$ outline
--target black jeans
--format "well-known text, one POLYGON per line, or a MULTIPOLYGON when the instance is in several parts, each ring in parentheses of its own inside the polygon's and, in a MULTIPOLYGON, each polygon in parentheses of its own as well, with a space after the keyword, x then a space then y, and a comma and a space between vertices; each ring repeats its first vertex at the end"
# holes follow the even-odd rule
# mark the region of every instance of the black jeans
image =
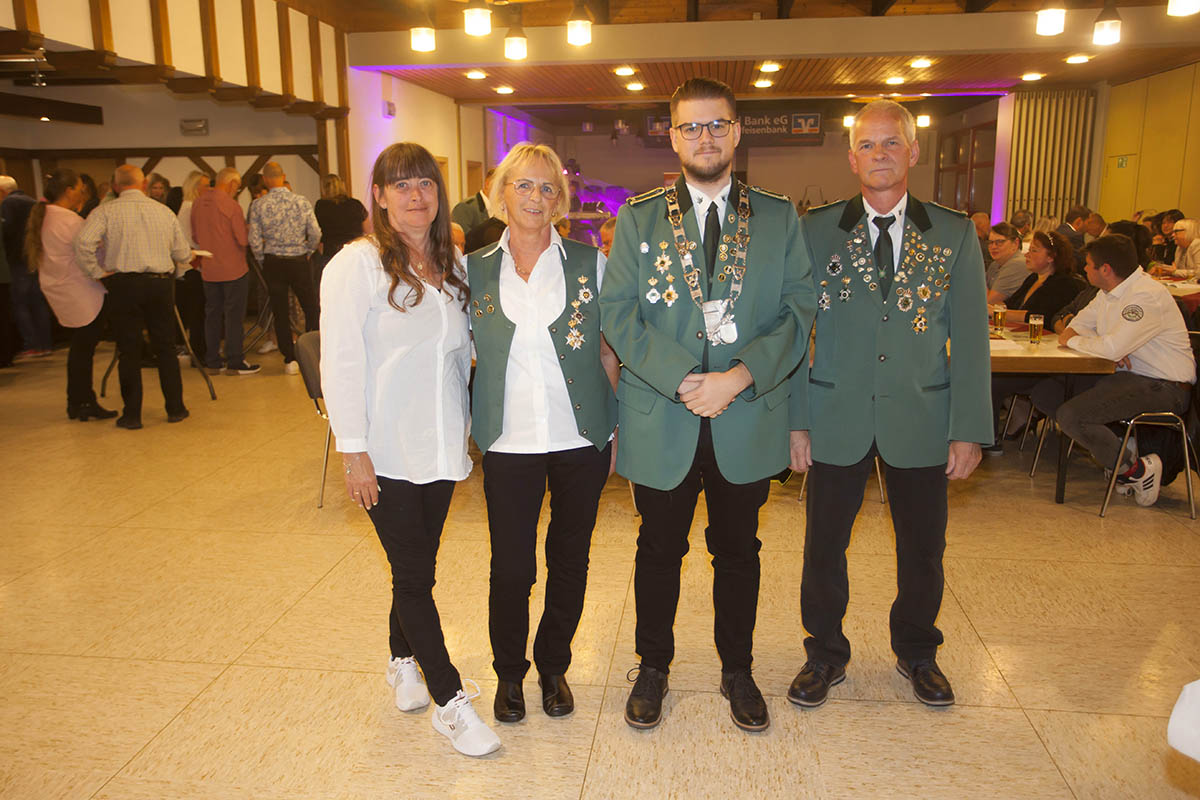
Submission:
POLYGON ((533 655, 539 674, 564 675, 571 661, 571 642, 582 614, 587 577, 591 537, 595 524, 600 496, 607 479, 611 456, 611 443, 601 450, 591 446, 542 454, 485 453, 483 457, 484 481, 491 545, 489 608, 489 629, 494 658, 493 667, 500 680, 521 682, 531 665, 526 656, 529 626, 529 595, 536 578, 536 547, 539 516, 545 491, 549 485, 551 514, 546 537, 547 576, 544 608, 534 642, 533 655))
POLYGON ((25 350, 50 350, 52 346, 52 330, 51 313, 40 287, 38 275, 27 270, 24 264, 14 264, 10 266, 11 276, 11 307, 25 350))
POLYGON ((145 325, 157 362, 160 383, 168 415, 184 411, 180 369, 174 346, 175 321, 172 300, 173 274, 118 273, 103 280, 109 292, 108 300, 119 356, 118 372, 125 417, 140 420, 143 396, 141 371, 142 345, 141 331, 145 325))
POLYGON ((724 672, 750 669, 760 576, 758 511, 769 495, 769 478, 745 484, 733 484, 724 478, 716 463, 709 420, 702 420, 696 454, 689 472, 678 486, 666 492, 635 484, 635 503, 642 517, 635 564, 636 650, 644 664, 667 673, 674 654, 673 626, 679 597, 681 561, 689 549, 688 538, 699 492, 704 489, 709 523, 705 531, 707 549, 713 557, 714 637, 724 672))
POLYGON ((429 692, 438 706, 447 704, 461 688, 460 676, 450 661, 432 591, 435 581, 436 558, 442 531, 454 489, 454 481, 444 481, 422 484, 379 477, 379 502, 368 512, 391 566, 393 595, 389 619, 389 644, 392 657, 415 657, 424 674, 429 692))
MULTIPOLYGON (((891 647, 900 658, 910 662, 934 658, 943 638, 935 624, 942 600, 944 581, 942 560, 947 520, 947 479, 944 465, 905 469, 885 464, 888 498, 896 539, 898 592, 890 613, 891 647)), ((841 666, 850 660, 850 645, 841 628, 849 596, 846 551, 877 451, 874 445, 859 463, 844 467, 814 461, 808 481, 807 522, 801 592, 802 621, 809 634, 804 643, 809 659, 841 666)))
POLYGON ((75 408, 86 403, 95 403, 97 398, 93 388, 93 365, 94 353, 103 331, 107 318, 110 301, 106 295, 103 305, 93 321, 82 327, 71 329, 71 337, 67 363, 67 396, 68 408, 75 408))
POLYGON ((291 329, 288 290, 294 291, 304 313, 306 332, 318 329, 319 315, 310 263, 307 256, 279 256, 266 254, 263 260, 263 273, 267 283, 278 347, 286 362, 296 360, 291 329))
POLYGON ((203 286, 205 297, 205 333, 207 353, 206 366, 214 370, 222 366, 220 345, 223 332, 225 340, 224 364, 232 369, 244 363, 243 342, 243 322, 246 310, 249 278, 248 274, 229 281, 205 281, 203 286))

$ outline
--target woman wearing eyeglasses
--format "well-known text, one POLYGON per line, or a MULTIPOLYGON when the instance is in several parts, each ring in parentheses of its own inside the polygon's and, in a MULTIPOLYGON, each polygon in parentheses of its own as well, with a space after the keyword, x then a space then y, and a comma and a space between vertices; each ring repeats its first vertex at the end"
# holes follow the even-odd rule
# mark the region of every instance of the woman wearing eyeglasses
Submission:
POLYGON ((598 299, 606 259, 596 248, 562 238, 552 225, 567 211, 567 186, 559 157, 547 146, 520 144, 499 164, 492 183, 490 206, 509 225, 496 245, 469 255, 468 273, 472 299, 469 309, 477 352, 471 432, 483 455, 484 483, 491 543, 489 629, 498 683, 493 712, 499 722, 517 722, 525 716, 522 682, 528 670, 529 594, 535 580, 538 521, 545 492, 549 486, 551 516, 547 532, 545 605, 532 648, 546 715, 557 717, 572 713, 575 704, 565 676, 571 660, 571 642, 582 614, 591 537, 601 492, 614 464, 618 360, 600 333, 598 299))

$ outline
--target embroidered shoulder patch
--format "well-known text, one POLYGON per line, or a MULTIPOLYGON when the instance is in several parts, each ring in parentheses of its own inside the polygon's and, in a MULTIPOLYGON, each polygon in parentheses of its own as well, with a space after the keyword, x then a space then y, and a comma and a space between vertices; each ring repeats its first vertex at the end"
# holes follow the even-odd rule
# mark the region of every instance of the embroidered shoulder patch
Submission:
POLYGON ((1123 308, 1121 312, 1122 318, 1133 323, 1141 320, 1144 315, 1143 309, 1139 305, 1131 304, 1123 308))
POLYGON ((665 193, 665 188, 660 187, 629 198, 625 201, 631 206, 635 205, 658 196, 665 193))

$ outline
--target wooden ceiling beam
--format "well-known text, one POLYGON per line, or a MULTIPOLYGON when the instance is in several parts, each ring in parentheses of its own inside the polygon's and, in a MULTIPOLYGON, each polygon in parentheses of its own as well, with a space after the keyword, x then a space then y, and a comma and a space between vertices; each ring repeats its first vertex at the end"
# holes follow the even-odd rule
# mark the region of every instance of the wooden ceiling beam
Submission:
POLYGON ((167 4, 167 0, 150 0, 151 24, 155 63, 161 66, 173 66, 167 4))
POLYGON ((104 50, 83 50, 81 51, 57 52, 46 52, 46 58, 55 69, 64 71, 83 70, 96 70, 114 67, 116 63, 116 56, 115 52, 104 50))
POLYGON ((895 4, 896 0, 871 0, 871 16, 884 16, 888 11, 895 4))
POLYGON ((996 0, 965 0, 964 5, 964 11, 967 13, 978 13, 993 5, 996 0))
POLYGON ((7 54, 18 54, 35 51, 44 46, 44 36, 40 33, 24 30, 14 30, 10 31, 0 31, 0 53, 7 54))
POLYGON ((5 115, 37 119, 44 116, 53 121, 65 121, 85 124, 100 125, 104 124, 102 107, 49 99, 41 96, 4 93, 0 93, 0 105, 4 110, 5 115))

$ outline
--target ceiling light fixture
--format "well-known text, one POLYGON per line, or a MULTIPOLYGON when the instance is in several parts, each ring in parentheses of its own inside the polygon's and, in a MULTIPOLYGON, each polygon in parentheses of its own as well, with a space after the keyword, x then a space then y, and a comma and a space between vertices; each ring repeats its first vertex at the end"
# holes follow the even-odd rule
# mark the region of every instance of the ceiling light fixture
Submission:
POLYGON ((38 121, 45 122, 49 122, 50 118, 46 116, 41 116, 38 121))
POLYGON ((781 65, 776 62, 768 61, 762 64, 759 69, 764 73, 771 73, 780 71, 781 65))
POLYGON ((845 128, 850 128, 854 125, 855 115, 845 115, 843 118, 842 123, 845 128))
POLYGON ((1091 56, 1084 54, 1079 54, 1075 55, 1072 55, 1066 58, 1065 62, 1069 64, 1081 64, 1086 63, 1091 60, 1091 56))
POLYGON ((1189 16, 1200 12, 1200 0, 1169 0, 1167 10, 1168 16, 1189 16))
POLYGON ((1066 9, 1057 2, 1050 1, 1046 3, 1036 14, 1036 34, 1042 36, 1053 36, 1061 34, 1065 28, 1065 19, 1066 9))
POLYGON ((592 39, 591 29, 592 23, 591 13, 587 8, 584 0, 576 0, 570 16, 567 22, 567 40, 570 45, 577 46, 585 46, 591 43, 592 39))
POLYGON ((635 74, 634 68, 630 66, 623 66, 615 68, 614 72, 617 76, 624 77, 629 77, 635 74))
POLYGON ((495 87, 495 92, 499 94, 505 95, 512 94, 514 91, 513 87, 505 85, 495 87))
POLYGON ((1121 34, 1121 20, 1115 6, 1111 0, 1107 0, 1104 8, 1098 16, 1094 25, 1093 36, 1093 44, 1100 46, 1109 46, 1120 42, 1121 34))
POLYGON ((423 25, 419 27, 414 27, 410 29, 410 46, 413 51, 420 52, 433 52, 436 47, 436 34, 435 29, 431 26, 423 25))
POLYGON ((910 62, 910 67, 916 69, 924 69, 932 66, 932 62, 930 59, 923 57, 919 57, 910 62))
POLYGON ((922 114, 916 117, 916 123, 917 127, 925 128, 930 127, 931 123, 931 119, 929 115, 922 114))
POLYGON ((464 30, 467 35, 479 37, 488 36, 491 32, 491 11, 485 0, 470 0, 463 11, 464 21, 464 30))
POLYGON ((893 76, 886 79, 885 83, 889 85, 902 85, 905 81, 904 77, 897 76, 893 76))
POLYGON ((1027 82, 1040 80, 1044 77, 1043 73, 1035 72, 1028 72, 1021 76, 1022 80, 1027 82))
POLYGON ((848 98, 853 98, 857 96, 857 95, 853 93, 849 93, 844 96, 848 98))
POLYGON ((770 79, 762 78, 754 81, 753 86, 756 88, 767 88, 772 87, 773 83, 770 79))
POLYGON ((481 80, 486 78, 487 74, 480 70, 472 70, 466 73, 466 77, 471 80, 481 80))
POLYGON ((636 92, 641 91, 645 88, 643 83, 637 82, 629 82, 625 87, 627 90, 636 92))
POLYGON ((521 23, 521 15, 520 8, 516 7, 510 20, 510 25, 504 40, 504 55, 507 60, 518 61, 525 60, 528 55, 528 42, 521 23))

